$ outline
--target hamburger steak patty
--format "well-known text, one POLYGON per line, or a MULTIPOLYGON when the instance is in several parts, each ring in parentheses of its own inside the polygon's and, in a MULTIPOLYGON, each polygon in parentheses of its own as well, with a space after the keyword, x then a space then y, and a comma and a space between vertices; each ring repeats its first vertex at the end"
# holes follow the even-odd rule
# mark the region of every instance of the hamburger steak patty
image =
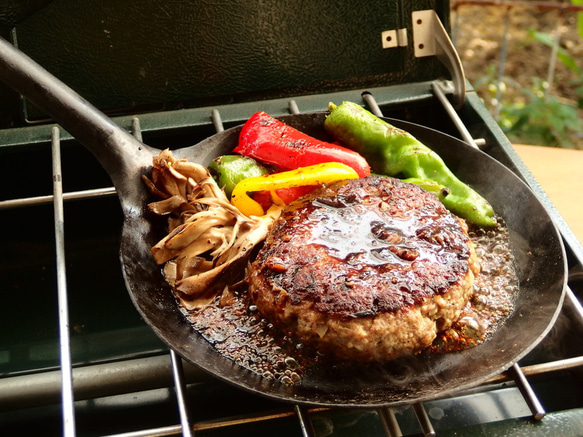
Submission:
POLYGON ((472 294, 474 276, 480 269, 464 222, 449 212, 435 196, 416 186, 393 178, 371 177, 341 181, 318 189, 285 207, 251 266, 249 284, 251 298, 262 315, 289 335, 324 352, 339 358, 366 361, 383 361, 415 353, 431 345, 438 332, 447 328, 456 320, 472 294))

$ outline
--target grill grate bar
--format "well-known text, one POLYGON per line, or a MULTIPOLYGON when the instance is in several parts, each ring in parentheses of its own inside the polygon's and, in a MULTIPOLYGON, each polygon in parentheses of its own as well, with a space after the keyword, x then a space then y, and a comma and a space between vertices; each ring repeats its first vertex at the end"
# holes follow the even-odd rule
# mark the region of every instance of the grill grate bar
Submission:
POLYGON ((392 408, 383 408, 378 410, 378 412, 385 434, 390 437, 402 437, 403 435, 397 419, 392 408))
POLYGON ((309 415, 309 411, 306 407, 302 407, 298 405, 295 405, 294 409, 299 420, 302 434, 303 437, 314 437, 315 433, 313 427, 312 422, 309 415))
POLYGON ((583 325, 583 307, 581 303, 577 298, 573 292, 570 287, 567 287, 566 292, 566 298, 572 306, 572 308, 579 323, 583 325))
POLYGON ((182 431, 182 435, 185 437, 192 437, 193 435, 190 423, 190 418, 188 405, 186 401, 185 391, 186 392, 184 373, 182 360, 174 350, 170 350, 174 380, 174 384, 176 389, 176 396, 178 401, 178 405, 182 431))
MULTIPOLYGON (((116 191, 114 187, 106 187, 102 188, 92 189, 62 193, 62 198, 64 201, 104 197, 116 196, 116 191)), ((54 195, 46 195, 44 196, 36 196, 0 201, 0 209, 6 209, 45 204, 52 203, 54 202, 54 195)))
POLYGON ((131 128, 132 134, 138 141, 143 142, 141 126, 140 125, 140 121, 138 117, 134 116, 131 121, 131 128))
POLYGON ((52 130, 51 144, 52 152, 53 182, 54 210, 56 257, 57 282, 59 321, 59 334, 61 369, 62 385, 62 402, 63 432, 66 437, 75 437, 75 420, 72 378, 72 367, 69 332, 69 321, 65 258, 64 225, 64 213, 63 202, 59 128, 55 127, 52 130))
MULTIPOLYGON (((140 389, 152 389, 169 386, 171 382, 171 369, 166 355, 126 360, 118 362, 98 364, 80 367, 73 369, 75 384, 75 399, 81 400, 118 394, 140 389), (96 380, 100 380, 98 386, 94 384, 96 380)), ((11 407, 20 408, 27 408, 53 404, 57 400, 60 390, 60 376, 58 371, 49 371, 31 375, 23 375, 0 379, 0 411, 11 407)), ((565 359, 540 363, 521 367, 523 374, 528 377, 544 376, 551 373, 583 367, 583 355, 565 359)), ((204 382, 208 376, 193 366, 184 367, 185 380, 189 383, 204 382)), ((487 381, 479 387, 484 387, 514 380, 506 371, 487 381)))
POLYGON ((511 367, 510 371, 519 389, 531 411, 535 420, 541 420, 546 414, 546 413, 542 405, 538 399, 526 377, 517 363, 511 367))
POLYGON ((181 429, 181 425, 172 425, 168 426, 138 431, 128 432, 117 434, 111 434, 103 437, 155 437, 174 436, 180 433, 181 429))
MULTIPOLYGON (((573 369, 579 367, 583 367, 583 356, 578 356, 576 357, 553 361, 549 361, 537 364, 521 367, 521 372, 526 376, 538 376, 553 372, 573 369)), ((514 379, 505 372, 490 379, 483 384, 483 385, 510 381, 514 379)))
POLYGON ((537 375, 554 371, 569 370, 578 367, 583 367, 583 356, 576 356, 578 357, 569 358, 561 360, 546 362, 525 367, 522 368, 523 373, 528 376, 533 375, 537 375))
POLYGON ((420 425, 424 436, 427 437, 435 437, 436 434, 428 415, 422 403, 415 403, 413 406, 415 414, 420 425))
MULTIPOLYGON (((94 398, 112 396, 142 390, 151 390, 161 388, 171 387, 173 383, 171 361, 167 354, 136 358, 77 367, 73 368, 74 390, 74 396, 77 401, 82 401, 94 398)), ((0 378, 0 412, 12 408, 17 409, 30 408, 55 404, 59 399, 61 388, 61 379, 59 370, 53 370, 4 378, 0 378)), ((187 384, 204 382, 209 380, 209 376, 197 367, 191 366, 183 366, 184 380, 187 384)))
POLYGON ((471 146, 479 150, 479 145, 484 145, 485 143, 483 139, 478 140, 474 140, 453 106, 446 97, 445 92, 445 86, 443 82, 439 81, 434 81, 432 84, 432 90, 440 102, 450 118, 458 130, 462 139, 471 146))
POLYGON ((288 109, 291 115, 292 114, 299 114, 300 112, 299 108, 296 101, 292 99, 292 100, 289 101, 288 105, 288 109))
POLYGON ((213 125, 217 133, 224 131, 224 127, 221 115, 218 109, 213 109, 211 113, 211 117, 213 125))
POLYGON ((374 96, 369 92, 365 92, 361 95, 364 101, 367 105, 372 113, 376 116, 379 117, 383 117, 383 114, 374 96))
MULTIPOLYGON (((250 414, 234 417, 230 417, 213 420, 202 421, 194 423, 194 432, 201 431, 215 430, 230 427, 250 424, 275 420, 285 419, 298 414, 295 410, 284 410, 282 411, 265 411, 255 414, 250 414)), ((326 407, 307 410, 311 413, 323 411, 329 411, 326 407)))

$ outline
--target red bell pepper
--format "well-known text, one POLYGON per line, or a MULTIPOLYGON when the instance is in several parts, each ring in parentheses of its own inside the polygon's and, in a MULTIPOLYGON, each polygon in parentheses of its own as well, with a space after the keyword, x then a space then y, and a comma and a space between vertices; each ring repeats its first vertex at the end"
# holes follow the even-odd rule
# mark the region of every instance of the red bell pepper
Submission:
POLYGON ((291 127, 263 112, 257 112, 246 122, 241 131, 238 145, 233 151, 242 155, 251 157, 277 167, 281 170, 291 170, 301 167, 330 162, 338 162, 352 167, 361 178, 370 175, 370 167, 365 158, 356 152, 339 145, 318 140, 291 127))
POLYGON ((274 191, 279 198, 284 204, 288 204, 297 199, 309 193, 320 186, 316 185, 305 185, 303 186, 293 187, 278 189, 274 191))
POLYGON ((286 205, 299 198, 309 193, 320 186, 318 185, 307 185, 305 186, 292 187, 286 188, 276 189, 274 193, 267 190, 259 191, 253 193, 253 200, 259 203, 265 212, 271 207, 274 202, 273 196, 275 194, 280 202, 286 205))
POLYGON ((263 191, 258 191, 253 193, 253 200, 257 202, 262 208, 264 212, 268 212, 267 211, 272 205, 272 199, 271 192, 267 190, 261 190, 263 191))

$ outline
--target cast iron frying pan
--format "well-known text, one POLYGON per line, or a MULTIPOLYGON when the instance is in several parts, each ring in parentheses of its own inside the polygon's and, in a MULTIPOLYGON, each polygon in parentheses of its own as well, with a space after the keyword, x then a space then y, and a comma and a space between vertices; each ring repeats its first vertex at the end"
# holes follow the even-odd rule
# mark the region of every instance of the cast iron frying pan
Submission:
MULTIPOLYGON (((515 174, 487 155, 454 138, 425 127, 396 120, 389 122, 406 130, 440 154, 455 174, 486 197, 507 223, 521 283, 515 311, 489 341, 475 348, 448 354, 421 354, 357 370, 334 366, 318 368, 306 375, 299 385, 286 385, 264 378, 241 367, 216 352, 186 321, 149 250, 161 236, 160 224, 147 213, 148 195, 140 179, 151 167, 151 159, 160 151, 139 142, 69 88, 7 42, 0 39, 0 78, 49 114, 94 154, 110 176, 118 194, 125 219, 122 231, 120 257, 127 289, 137 309, 159 337, 185 359, 219 378, 243 389, 279 400, 309 405, 374 407, 395 405, 432 399, 478 384, 508 368, 529 352, 550 330, 561 308, 566 284, 566 267, 564 249, 558 232, 547 212, 532 192, 515 174)), ((176 156, 205 164, 218 155, 230 152, 236 143, 240 126, 217 134, 194 146, 175 151, 176 156)), ((283 121, 313 136, 323 137, 324 112, 282 117, 283 121)))

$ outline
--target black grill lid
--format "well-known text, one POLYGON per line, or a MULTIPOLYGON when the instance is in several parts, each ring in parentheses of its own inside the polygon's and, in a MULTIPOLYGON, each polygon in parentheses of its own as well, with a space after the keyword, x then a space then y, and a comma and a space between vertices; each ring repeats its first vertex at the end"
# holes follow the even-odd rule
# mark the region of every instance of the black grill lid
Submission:
MULTIPOLYGON (((279 0, 267 2, 231 1, 188 1, 160 2, 156 0, 102 1, 98 9, 90 0, 52 1, 20 22, 14 32, 18 47, 102 110, 126 113, 140 109, 161 109, 263 99, 425 81, 448 76, 447 70, 434 56, 415 57, 411 12, 434 9, 445 27, 449 29, 449 1, 405 1, 394 0, 293 2, 279 0)), ((24 116, 33 120, 42 117, 42 113, 28 105, 24 116)))

